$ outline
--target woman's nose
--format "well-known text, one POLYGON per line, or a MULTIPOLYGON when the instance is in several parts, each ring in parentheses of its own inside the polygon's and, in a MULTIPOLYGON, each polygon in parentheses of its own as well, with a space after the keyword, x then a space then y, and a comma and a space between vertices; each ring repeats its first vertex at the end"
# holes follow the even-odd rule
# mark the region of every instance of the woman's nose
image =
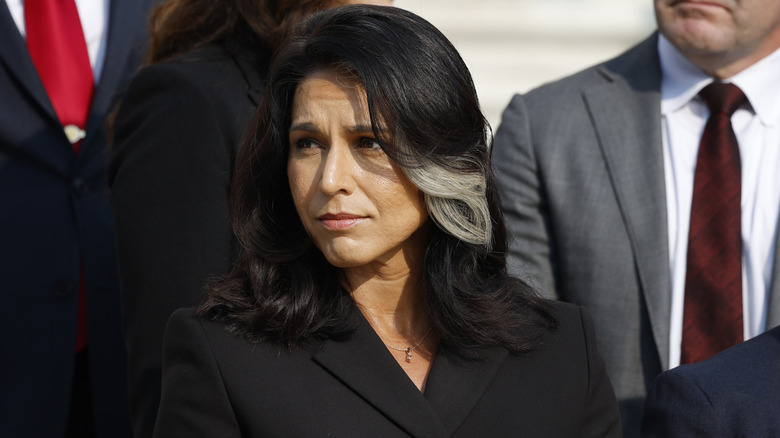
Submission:
POLYGON ((322 165, 322 172, 320 182, 320 191, 325 194, 330 195, 334 195, 339 193, 350 194, 354 189, 355 182, 354 178, 356 163, 348 145, 331 146, 326 152, 322 165))

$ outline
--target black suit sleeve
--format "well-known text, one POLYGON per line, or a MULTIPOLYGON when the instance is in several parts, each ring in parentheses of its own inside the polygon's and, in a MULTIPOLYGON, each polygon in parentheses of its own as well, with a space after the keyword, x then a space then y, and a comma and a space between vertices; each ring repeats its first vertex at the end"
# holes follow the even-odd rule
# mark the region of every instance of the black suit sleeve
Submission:
POLYGON ((589 314, 584 308, 580 308, 586 347, 588 371, 588 402, 586 407, 582 429, 582 437, 611 437, 618 438, 622 437, 622 431, 617 403, 614 391, 606 372, 605 366, 597 348, 592 319, 589 314))
POLYGON ((692 437, 705 437, 730 436, 721 428, 722 423, 711 403, 707 395, 697 383, 679 369, 675 369, 663 373, 657 377, 646 400, 642 425, 642 438, 692 437))
POLYGON ((223 85, 232 77, 211 77, 211 86, 201 64, 174 63, 154 65, 141 70, 130 86, 117 117, 109 178, 112 204, 115 214, 117 247, 122 293, 123 322, 129 361, 128 365, 131 413, 137 437, 148 437, 151 433, 159 399, 163 332, 169 316, 176 308, 197 305, 202 298, 204 282, 225 273, 229 269, 233 244, 227 202, 234 137, 231 133, 236 123, 242 123, 246 119, 237 116, 234 108, 226 106, 225 102, 235 101, 234 105, 250 106, 246 94, 231 98, 235 92, 223 85))
POLYGON ((158 438, 181 437, 193 438, 202 437, 207 438, 218 437, 222 438, 241 437, 241 432, 238 422, 233 412, 227 392, 222 382, 221 373, 212 351, 211 342, 191 309, 180 309, 172 315, 166 329, 163 362, 163 381, 161 402, 153 437, 158 438))

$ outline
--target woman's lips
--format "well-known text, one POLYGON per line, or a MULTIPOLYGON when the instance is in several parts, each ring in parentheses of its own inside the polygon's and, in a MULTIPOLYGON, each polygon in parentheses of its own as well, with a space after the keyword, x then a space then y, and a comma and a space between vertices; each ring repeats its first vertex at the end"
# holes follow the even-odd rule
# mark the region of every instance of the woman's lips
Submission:
POLYGON ((672 2, 671 6, 677 6, 697 8, 726 8, 726 6, 717 2, 713 1, 701 0, 677 0, 672 2))
POLYGON ((333 230, 343 230, 355 226, 364 220, 367 217, 345 213, 338 213, 336 214, 326 214, 319 217, 318 218, 323 224, 326 227, 333 230))

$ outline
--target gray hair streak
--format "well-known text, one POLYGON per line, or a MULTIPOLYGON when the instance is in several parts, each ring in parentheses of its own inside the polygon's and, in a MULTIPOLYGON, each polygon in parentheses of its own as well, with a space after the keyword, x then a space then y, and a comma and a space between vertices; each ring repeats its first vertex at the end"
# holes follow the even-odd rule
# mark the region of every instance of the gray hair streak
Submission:
POLYGON ((407 177, 424 195, 424 202, 433 221, 446 232, 465 242, 483 246, 489 250, 492 246, 492 226, 486 194, 486 179, 484 171, 458 171, 454 169, 481 169, 482 165, 471 158, 459 157, 452 160, 461 162, 447 167, 427 160, 414 166, 404 166, 403 170, 407 177))

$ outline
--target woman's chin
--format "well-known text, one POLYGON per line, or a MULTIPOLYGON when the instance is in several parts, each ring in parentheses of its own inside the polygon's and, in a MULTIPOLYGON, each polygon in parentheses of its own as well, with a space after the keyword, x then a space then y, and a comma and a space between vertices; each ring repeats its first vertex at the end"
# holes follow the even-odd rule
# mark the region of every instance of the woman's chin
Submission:
POLYGON ((335 267, 340 268, 352 268, 364 265, 370 262, 359 257, 356 257, 358 252, 354 251, 324 251, 323 254, 328 262, 335 267))

